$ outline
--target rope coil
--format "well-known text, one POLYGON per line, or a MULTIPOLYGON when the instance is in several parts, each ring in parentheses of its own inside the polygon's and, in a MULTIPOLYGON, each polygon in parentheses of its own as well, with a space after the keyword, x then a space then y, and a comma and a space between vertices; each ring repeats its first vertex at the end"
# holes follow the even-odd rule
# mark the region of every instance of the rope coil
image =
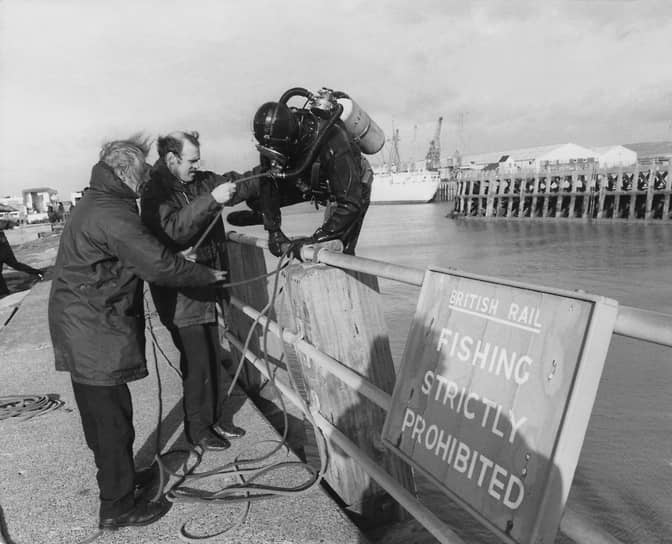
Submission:
POLYGON ((24 421, 57 409, 64 405, 63 401, 51 397, 47 395, 35 395, 31 396, 6 396, 0 397, 0 420, 15 418, 16 421, 24 421))

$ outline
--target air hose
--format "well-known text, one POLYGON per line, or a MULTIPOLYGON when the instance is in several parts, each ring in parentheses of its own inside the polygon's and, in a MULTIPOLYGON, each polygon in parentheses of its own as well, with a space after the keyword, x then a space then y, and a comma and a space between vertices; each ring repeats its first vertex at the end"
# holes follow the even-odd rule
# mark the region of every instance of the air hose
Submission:
MULTIPOLYGON (((163 459, 174 452, 159 453, 162 415, 161 401, 159 397, 159 410, 156 438, 156 451, 155 460, 159 468, 159 487, 153 500, 158 500, 164 493, 168 501, 208 504, 217 503, 245 503, 245 508, 237 521, 214 533, 203 535, 193 534, 188 528, 190 521, 185 522, 180 528, 179 539, 190 543, 206 541, 222 535, 245 521, 253 502, 288 496, 295 496, 310 492, 320 484, 327 467, 326 440, 307 410, 307 418, 315 429, 318 437, 317 443, 320 459, 320 468, 316 469, 300 461, 282 461, 264 465, 265 461, 283 448, 290 454, 286 443, 288 428, 287 412, 282 395, 278 394, 281 405, 284 421, 282 437, 272 449, 266 454, 251 458, 242 458, 242 453, 234 461, 200 474, 192 471, 200 464, 202 453, 199 446, 190 449, 180 472, 169 470, 163 459), (257 483, 263 476, 289 467, 300 467, 308 473, 309 479, 293 487, 287 488, 257 483), (237 482, 215 491, 196 490, 183 487, 184 483, 215 476, 236 478, 237 482), (168 486, 170 477, 178 479, 175 484, 168 486), (189 468, 189 460, 195 455, 195 462, 189 468)), ((279 274, 289 264, 288 251, 279 259, 277 268, 272 272, 244 280, 218 285, 223 288, 259 281, 275 275, 271 299, 251 326, 241 353, 241 358, 227 394, 229 397, 245 362, 245 354, 260 317, 267 314, 274 304, 278 292, 279 274)), ((158 349, 171 367, 177 371, 159 345, 153 330, 151 319, 147 320, 152 340, 159 392, 161 398, 161 387, 156 350, 158 349)), ((272 378, 268 381, 275 387, 266 354, 266 341, 269 323, 267 319, 263 332, 262 356, 272 378)))

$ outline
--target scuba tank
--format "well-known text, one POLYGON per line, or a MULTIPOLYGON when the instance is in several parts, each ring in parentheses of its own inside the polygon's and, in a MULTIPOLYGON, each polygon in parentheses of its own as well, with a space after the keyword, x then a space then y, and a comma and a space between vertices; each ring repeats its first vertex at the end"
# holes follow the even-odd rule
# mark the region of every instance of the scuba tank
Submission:
POLYGON ((325 87, 314 93, 300 87, 296 87, 285 92, 279 100, 286 104, 293 96, 304 96, 307 100, 305 107, 322 119, 329 119, 336 110, 338 105, 343 107, 339 117, 348 132, 359 146, 362 152, 369 155, 377 153, 383 146, 385 142, 385 136, 381 128, 371 118, 364 109, 347 94, 341 91, 334 91, 325 87))
POLYGON ((339 103, 343 106, 343 112, 341 118, 347 131, 350 133, 358 144, 362 152, 368 155, 375 154, 381 150, 385 142, 385 136, 382 130, 359 105, 359 104, 347 95, 340 93, 342 95, 337 98, 339 103))

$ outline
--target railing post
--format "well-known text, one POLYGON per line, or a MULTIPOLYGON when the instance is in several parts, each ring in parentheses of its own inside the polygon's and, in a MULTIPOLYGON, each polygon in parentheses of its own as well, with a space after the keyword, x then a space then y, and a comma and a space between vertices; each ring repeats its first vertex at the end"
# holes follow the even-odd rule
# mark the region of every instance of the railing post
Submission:
MULTIPOLYGON (((341 362, 367 379, 382 390, 391 394, 395 381, 395 375, 388 335, 378 297, 377 278, 359 273, 350 273, 320 264, 302 264, 287 268, 285 288, 291 315, 282 312, 280 325, 295 331, 322 352, 341 362)), ((405 488, 414 492, 412 472, 408 466, 385 449, 380 438, 385 416, 384 411, 315 363, 309 357, 297 350, 295 354, 302 374, 310 404, 369 456, 383 466, 405 488)), ((360 466, 357 462, 342 452, 329 446, 329 463, 325 479, 350 510, 362 518, 365 524, 373 526, 404 519, 404 513, 360 466)), ((292 364, 293 357, 287 357, 287 363, 292 364)))

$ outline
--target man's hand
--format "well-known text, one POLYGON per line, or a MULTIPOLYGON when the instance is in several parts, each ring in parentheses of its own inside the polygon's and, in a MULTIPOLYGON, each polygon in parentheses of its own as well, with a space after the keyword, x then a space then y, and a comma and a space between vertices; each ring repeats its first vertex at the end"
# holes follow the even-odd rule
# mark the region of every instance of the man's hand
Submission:
POLYGON ((213 283, 217 283, 225 281, 227 278, 228 272, 229 271, 212 269, 213 277, 213 283))
POLYGON ((193 248, 189 248, 180 252, 180 255, 185 259, 191 262, 196 262, 196 252, 193 251, 193 248))
POLYGON ((236 184, 232 182, 227 182, 219 185, 212 190, 211 194, 216 201, 220 204, 224 204, 228 202, 232 199, 236 192, 236 184))

